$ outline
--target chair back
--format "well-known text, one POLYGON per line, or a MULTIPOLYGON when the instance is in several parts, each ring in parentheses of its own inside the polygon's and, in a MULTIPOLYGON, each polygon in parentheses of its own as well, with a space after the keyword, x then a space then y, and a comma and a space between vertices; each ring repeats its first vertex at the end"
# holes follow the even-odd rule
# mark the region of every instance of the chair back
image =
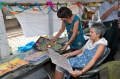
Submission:
POLYGON ((102 63, 106 58, 109 54, 110 52, 110 48, 106 47, 105 51, 106 49, 106 53, 102 56, 104 57, 101 57, 99 61, 96 62, 96 63, 92 68, 99 66, 101 63, 102 65, 102 63))

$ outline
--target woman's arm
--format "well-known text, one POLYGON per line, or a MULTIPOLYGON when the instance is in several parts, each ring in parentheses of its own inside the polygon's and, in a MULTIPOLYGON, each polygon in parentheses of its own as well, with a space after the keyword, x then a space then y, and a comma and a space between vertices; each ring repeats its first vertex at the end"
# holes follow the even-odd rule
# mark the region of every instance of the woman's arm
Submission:
POLYGON ((62 19, 62 24, 61 28, 54 38, 51 39, 55 40, 63 33, 65 29, 65 25, 63 20, 62 19))
POLYGON ((79 22, 80 21, 76 21, 74 25, 73 32, 73 33, 70 39, 67 44, 68 45, 74 40, 78 32, 79 22))
POLYGON ((65 58, 77 55, 82 53, 84 47, 82 47, 82 48, 73 52, 67 53, 68 54, 63 54, 63 57, 67 57, 65 58))
POLYGON ((95 54, 88 64, 81 70, 83 73, 89 70, 98 60, 102 55, 103 54, 105 49, 105 45, 101 44, 98 46, 98 48, 95 54))
POLYGON ((74 25, 73 32, 72 36, 71 37, 67 43, 62 49, 63 50, 67 50, 65 49, 69 46, 68 45, 72 44, 71 43, 75 38, 78 32, 79 22, 80 21, 76 21, 74 25))

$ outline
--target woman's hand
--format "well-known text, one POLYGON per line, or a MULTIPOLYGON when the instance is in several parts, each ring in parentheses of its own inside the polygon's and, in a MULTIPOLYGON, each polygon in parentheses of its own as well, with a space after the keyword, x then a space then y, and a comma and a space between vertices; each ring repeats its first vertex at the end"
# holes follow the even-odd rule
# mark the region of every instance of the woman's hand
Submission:
POLYGON ((83 74, 82 71, 69 71, 69 72, 73 77, 77 77, 83 74))
POLYGON ((62 57, 67 58, 69 57, 69 53, 67 54, 63 54, 62 57))
POLYGON ((63 51, 66 50, 67 46, 68 47, 67 43, 61 50, 63 51))

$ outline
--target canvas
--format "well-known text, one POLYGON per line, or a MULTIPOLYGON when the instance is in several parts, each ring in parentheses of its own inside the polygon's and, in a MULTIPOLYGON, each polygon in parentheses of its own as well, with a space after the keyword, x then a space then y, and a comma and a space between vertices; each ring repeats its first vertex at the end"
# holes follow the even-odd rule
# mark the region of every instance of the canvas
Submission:
POLYGON ((51 40, 44 37, 40 37, 36 42, 34 46, 33 44, 33 48, 35 48, 37 50, 47 50, 49 45, 50 45, 53 50, 58 51, 62 49, 62 48, 61 44, 56 43, 58 42, 52 41, 51 40))

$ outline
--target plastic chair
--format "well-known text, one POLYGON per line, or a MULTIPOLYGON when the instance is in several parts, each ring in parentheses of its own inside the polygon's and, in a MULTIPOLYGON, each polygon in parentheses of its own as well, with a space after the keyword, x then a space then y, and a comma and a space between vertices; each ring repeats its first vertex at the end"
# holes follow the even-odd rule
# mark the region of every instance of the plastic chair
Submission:
MULTIPOLYGON (((100 67, 102 63, 108 55, 110 52, 110 48, 107 48, 107 51, 102 58, 103 59, 99 59, 101 60, 97 62, 90 70, 86 72, 82 75, 77 78, 77 79, 81 79, 85 78, 86 79, 95 79, 93 78, 97 76, 97 79, 100 79, 99 73, 100 69, 100 67)), ((82 70, 84 68, 82 67, 73 67, 74 71, 75 69, 79 70, 82 70)), ((71 77, 71 79, 75 79, 73 78, 71 77)))
MULTIPOLYGON (((112 62, 108 62, 102 65, 101 64, 100 71, 100 72, 106 69, 107 69, 107 73, 105 72, 107 76, 107 79, 120 79, 120 61, 110 61, 112 62)), ((100 75, 102 76, 101 73, 100 75)), ((102 78, 101 77, 101 79, 102 79, 102 78)))

